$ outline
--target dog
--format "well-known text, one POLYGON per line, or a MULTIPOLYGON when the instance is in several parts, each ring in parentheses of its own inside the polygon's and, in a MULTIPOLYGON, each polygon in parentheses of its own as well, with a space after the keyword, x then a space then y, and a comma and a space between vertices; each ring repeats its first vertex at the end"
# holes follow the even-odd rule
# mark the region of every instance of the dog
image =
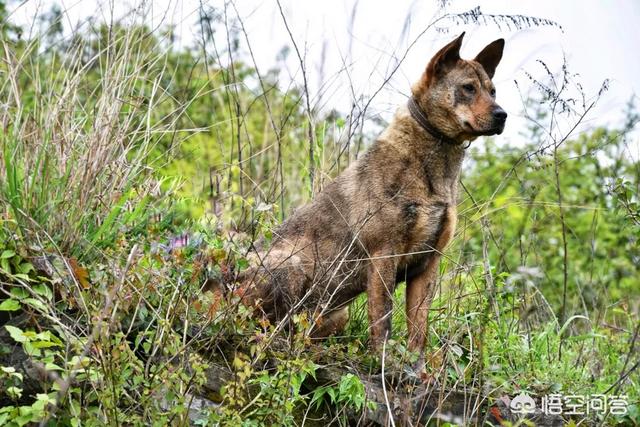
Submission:
POLYGON ((252 266, 235 277, 235 290, 245 304, 253 307, 270 321, 279 321, 306 310, 313 316, 313 337, 323 337, 342 331, 348 320, 347 305, 361 293, 367 293, 370 345, 378 352, 390 333, 394 290, 399 283, 406 282, 406 312, 409 350, 419 353, 423 361, 428 328, 428 313, 435 289, 440 258, 445 248, 454 235, 459 176, 467 144, 479 136, 501 134, 508 114, 496 103, 495 88, 491 80, 503 54, 504 40, 499 39, 489 44, 472 60, 462 60, 459 55, 464 33, 435 53, 417 83, 413 85, 407 105, 399 108, 391 122, 363 156, 330 183, 309 203, 299 208, 275 230, 269 248, 258 241, 249 257, 252 266))

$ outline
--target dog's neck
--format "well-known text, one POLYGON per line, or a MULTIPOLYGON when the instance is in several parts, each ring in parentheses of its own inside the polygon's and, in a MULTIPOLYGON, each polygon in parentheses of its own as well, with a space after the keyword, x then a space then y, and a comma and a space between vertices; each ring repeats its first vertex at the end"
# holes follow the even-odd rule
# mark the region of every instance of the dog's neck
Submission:
POLYGON ((430 122, 428 115, 420 106, 414 96, 409 98, 407 106, 411 116, 425 131, 438 141, 450 145, 455 146, 461 144, 458 141, 446 135, 430 122))
POLYGON ((464 144, 451 144, 443 141, 428 131, 413 118, 407 106, 401 106, 390 124, 381 137, 383 141, 392 145, 399 151, 416 160, 425 171, 428 176, 445 187, 452 188, 457 187, 460 172, 465 153, 464 144))
POLYGON ((417 156, 423 158, 429 156, 436 158, 445 158, 454 164, 461 164, 468 146, 463 142, 456 141, 451 138, 445 136, 431 125, 428 129, 414 117, 408 106, 403 106, 398 111, 391 125, 404 133, 413 136, 404 142, 411 146, 411 150, 417 156))

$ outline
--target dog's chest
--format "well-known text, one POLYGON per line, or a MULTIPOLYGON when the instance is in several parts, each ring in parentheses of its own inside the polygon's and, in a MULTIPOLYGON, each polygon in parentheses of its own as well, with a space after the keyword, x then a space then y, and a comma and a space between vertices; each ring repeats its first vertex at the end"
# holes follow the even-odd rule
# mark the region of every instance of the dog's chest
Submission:
POLYGON ((399 246, 395 249, 400 256, 398 265, 399 269, 416 269, 420 270, 427 258, 434 253, 442 253, 453 236, 457 218, 457 213, 455 199, 447 197, 434 199, 426 198, 416 198, 412 200, 406 200, 402 206, 400 215, 404 231, 399 246))
POLYGON ((442 245, 448 243, 450 236, 447 235, 450 228, 455 227, 456 213, 457 215, 455 203, 439 201, 410 201, 404 206, 402 214, 405 228, 405 243, 408 250, 420 248, 426 245, 432 249, 439 250, 443 249, 442 245))

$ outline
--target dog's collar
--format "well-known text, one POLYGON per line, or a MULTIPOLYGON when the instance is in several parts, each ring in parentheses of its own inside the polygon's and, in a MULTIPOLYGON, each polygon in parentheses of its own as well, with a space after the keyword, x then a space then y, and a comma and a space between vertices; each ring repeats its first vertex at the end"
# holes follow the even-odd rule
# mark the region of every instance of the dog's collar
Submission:
POLYGON ((412 117, 425 131, 433 136, 438 140, 447 144, 457 146, 461 144, 455 140, 445 135, 440 131, 433 126, 428 120, 427 116, 423 109, 419 106, 414 96, 409 98, 408 104, 408 108, 410 113, 412 117))

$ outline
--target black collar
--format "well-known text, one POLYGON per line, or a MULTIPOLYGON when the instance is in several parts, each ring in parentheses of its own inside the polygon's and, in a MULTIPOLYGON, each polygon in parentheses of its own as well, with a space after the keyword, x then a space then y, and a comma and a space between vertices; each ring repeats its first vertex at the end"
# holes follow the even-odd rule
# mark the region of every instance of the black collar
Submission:
POLYGON ((408 102, 408 108, 412 117, 425 131, 433 136, 438 140, 447 144, 457 146, 462 145, 455 140, 445 135, 437 129, 428 121, 427 116, 423 109, 419 106, 415 98, 411 96, 408 102))

